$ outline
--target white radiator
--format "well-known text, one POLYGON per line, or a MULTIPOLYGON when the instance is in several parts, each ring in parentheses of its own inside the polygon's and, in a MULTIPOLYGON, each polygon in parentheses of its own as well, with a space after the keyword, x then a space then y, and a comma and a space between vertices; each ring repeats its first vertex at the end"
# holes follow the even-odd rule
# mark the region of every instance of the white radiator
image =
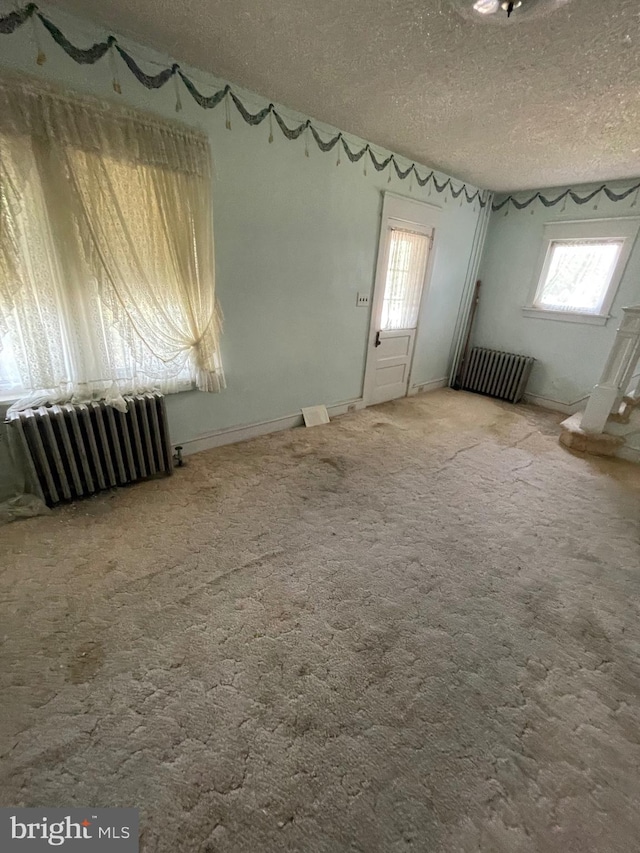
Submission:
POLYGON ((45 406, 10 414, 7 419, 9 427, 17 432, 36 477, 39 482, 46 502, 49 506, 112 487, 129 483, 161 473, 172 474, 173 467, 164 396, 158 393, 146 393, 141 395, 126 396, 127 411, 123 413, 102 402, 45 406))

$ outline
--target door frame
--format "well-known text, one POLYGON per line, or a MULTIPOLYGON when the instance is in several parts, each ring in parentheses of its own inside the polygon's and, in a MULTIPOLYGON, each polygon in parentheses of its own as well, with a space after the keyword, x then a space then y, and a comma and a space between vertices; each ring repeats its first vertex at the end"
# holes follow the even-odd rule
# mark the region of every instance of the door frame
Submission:
POLYGON ((385 287, 388 256, 388 246, 387 231, 391 221, 405 223, 408 229, 416 226, 432 230, 432 240, 429 252, 422 289, 414 343, 409 363, 409 372, 407 382, 407 395, 410 390, 415 352, 420 326, 420 317, 425 298, 430 286, 438 233, 442 212, 439 206, 384 191, 379 232, 379 240, 371 310, 370 314, 363 385, 363 398, 365 406, 371 405, 376 360, 374 347, 377 331, 377 318, 380 316, 385 287))

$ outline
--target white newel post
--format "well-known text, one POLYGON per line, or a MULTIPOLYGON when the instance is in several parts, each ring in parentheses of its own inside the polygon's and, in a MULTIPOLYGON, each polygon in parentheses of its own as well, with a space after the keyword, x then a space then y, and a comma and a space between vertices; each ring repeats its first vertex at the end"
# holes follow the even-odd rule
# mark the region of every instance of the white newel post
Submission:
POLYGON ((640 358, 640 306, 623 308, 623 318, 599 383, 594 387, 587 404, 581 423, 582 430, 591 433, 602 433, 610 414, 618 409, 640 358))

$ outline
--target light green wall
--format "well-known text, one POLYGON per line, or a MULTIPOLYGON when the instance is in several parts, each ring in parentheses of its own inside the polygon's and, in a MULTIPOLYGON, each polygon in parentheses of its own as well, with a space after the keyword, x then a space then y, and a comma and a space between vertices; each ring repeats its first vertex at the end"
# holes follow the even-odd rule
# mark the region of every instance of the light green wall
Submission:
MULTIPOLYGON (((479 275, 483 285, 473 337, 474 344, 533 355, 537 359, 527 391, 548 405, 572 406, 587 395, 598 380, 614 338, 623 306, 640 303, 640 243, 636 243, 611 310, 612 317, 605 326, 599 326, 524 317, 521 310, 527 303, 541 246, 544 224, 551 222, 631 216, 640 216, 640 206, 632 207, 634 195, 621 202, 610 202, 602 192, 597 199, 581 206, 568 199, 563 212, 562 203, 547 209, 538 201, 520 212, 510 206, 505 217, 505 209, 492 213, 479 275)), ((556 198, 564 188, 540 191, 547 197, 556 198)), ((596 187, 574 187, 581 198, 596 187)), ((532 191, 516 196, 522 199, 532 196, 532 191)), ((626 188, 633 182, 626 182, 612 187, 626 188)))
MULTIPOLYGON (((336 151, 323 155, 311 139, 307 159, 303 140, 287 141, 274 124, 274 143, 268 144, 268 121, 257 127, 248 126, 231 106, 232 131, 225 129, 223 105, 209 112, 199 108, 182 88, 183 111, 176 117, 173 81, 158 92, 145 90, 118 59, 123 96, 114 95, 107 58, 92 66, 77 66, 45 33, 42 38, 48 61, 38 68, 30 24, 14 34, 0 37, 0 63, 79 91, 113 99, 200 127, 209 134, 214 161, 214 220, 218 295, 225 319, 222 353, 228 388, 217 396, 193 392, 168 398, 172 440, 177 444, 227 427, 256 423, 297 412, 303 406, 321 403, 328 405, 361 397, 365 362, 365 341, 369 322, 368 309, 356 308, 357 291, 372 292, 383 191, 388 190, 441 205, 445 213, 437 238, 432 283, 423 306, 414 362, 413 384, 421 384, 446 377, 452 336, 478 216, 478 208, 422 189, 384 173, 378 174, 370 163, 365 177, 362 163, 350 164, 343 152, 341 165, 336 167, 336 151)), ((55 11, 52 17, 74 43, 85 46, 104 36, 100 30, 55 11)), ((221 82, 198 70, 191 75, 206 93, 219 89, 221 82)), ((169 65, 170 59, 123 41, 139 61, 147 58, 169 65)), ((241 96, 250 109, 259 109, 268 102, 247 92, 241 96)), ((293 125, 298 114, 285 109, 293 125)))

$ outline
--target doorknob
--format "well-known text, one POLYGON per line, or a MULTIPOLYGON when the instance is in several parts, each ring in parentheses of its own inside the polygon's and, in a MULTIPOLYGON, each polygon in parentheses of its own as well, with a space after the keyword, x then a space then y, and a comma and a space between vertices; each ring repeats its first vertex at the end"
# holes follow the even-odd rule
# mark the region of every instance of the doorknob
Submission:
POLYGON ((376 347, 380 346, 381 342, 380 337, 380 331, 377 331, 374 345, 376 347))

